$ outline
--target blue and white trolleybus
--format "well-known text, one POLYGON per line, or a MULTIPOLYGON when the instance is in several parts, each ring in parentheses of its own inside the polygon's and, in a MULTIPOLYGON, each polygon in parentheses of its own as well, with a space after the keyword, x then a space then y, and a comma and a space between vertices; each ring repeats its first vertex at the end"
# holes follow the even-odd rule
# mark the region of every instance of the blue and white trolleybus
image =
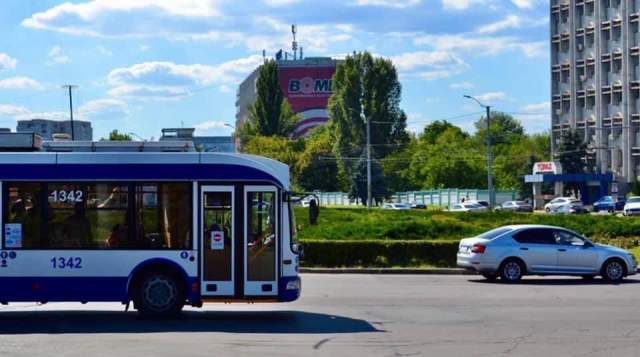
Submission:
POLYGON ((198 307, 207 302, 286 302, 296 300, 300 295, 301 282, 298 273, 300 247, 297 242, 289 185, 289 168, 281 163, 258 156, 194 152, 192 143, 125 143, 45 142, 40 152, 7 152, 6 144, 0 155, 0 215, 3 231, 0 243, 0 303, 21 302, 121 302, 128 307, 130 302, 143 315, 168 315, 178 313, 185 304, 198 307))

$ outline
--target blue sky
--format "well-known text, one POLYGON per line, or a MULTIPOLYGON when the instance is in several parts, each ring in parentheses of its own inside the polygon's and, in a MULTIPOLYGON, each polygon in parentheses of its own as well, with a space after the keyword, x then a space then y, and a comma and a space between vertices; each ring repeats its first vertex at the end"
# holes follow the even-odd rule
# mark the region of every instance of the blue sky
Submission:
POLYGON ((0 114, 0 126, 15 129, 16 120, 33 118, 68 119, 68 97, 61 85, 74 84, 79 86, 74 95, 74 117, 93 121, 95 139, 105 136, 112 129, 135 133, 143 138, 158 137, 163 127, 195 127, 200 135, 228 135, 232 130, 222 124, 235 124, 235 94, 237 86, 261 61, 263 48, 270 57, 280 48, 289 49, 291 45, 290 23, 298 24, 298 41, 306 56, 343 56, 354 51, 367 51, 392 59, 399 71, 403 89, 402 106, 409 116, 409 129, 418 132, 431 120, 456 117, 450 121, 470 131, 480 107, 462 96, 472 94, 501 110, 516 114, 530 133, 549 129, 549 46, 548 0, 263 0, 247 1, 213 0, 103 0, 66 2, 49 0, 3 0, 4 9, 0 14, 0 114))

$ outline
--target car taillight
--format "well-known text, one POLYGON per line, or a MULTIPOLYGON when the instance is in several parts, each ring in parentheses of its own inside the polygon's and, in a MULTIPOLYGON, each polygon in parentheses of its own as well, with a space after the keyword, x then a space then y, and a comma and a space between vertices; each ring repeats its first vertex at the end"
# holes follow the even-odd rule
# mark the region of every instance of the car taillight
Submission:
POLYGON ((479 244, 474 244, 471 250, 472 253, 476 253, 483 254, 485 251, 487 246, 479 244))

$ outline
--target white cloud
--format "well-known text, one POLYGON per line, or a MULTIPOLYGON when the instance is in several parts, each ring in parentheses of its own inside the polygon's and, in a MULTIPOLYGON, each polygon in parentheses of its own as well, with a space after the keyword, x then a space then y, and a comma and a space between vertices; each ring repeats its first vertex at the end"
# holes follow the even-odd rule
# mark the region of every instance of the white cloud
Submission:
POLYGON ((263 59, 261 55, 254 55, 249 57, 223 63, 216 66, 197 64, 186 65, 169 62, 146 62, 134 65, 130 67, 116 68, 107 75, 107 83, 115 87, 109 91, 110 95, 122 97, 137 97, 160 100, 172 99, 190 94, 189 88, 203 86, 229 83, 239 81, 261 64, 263 59))
POLYGON ((462 52, 478 56, 497 55, 507 51, 520 50, 527 56, 532 57, 536 57, 540 55, 540 42, 521 42, 519 38, 510 36, 496 37, 474 37, 468 34, 452 35, 447 34, 435 36, 431 35, 420 36, 414 38, 414 44, 419 45, 425 45, 433 47, 435 51, 446 52, 454 52, 452 53, 462 52))
POLYGON ((147 45, 142 45, 138 48, 142 51, 145 52, 151 48, 147 45))
POLYGON ((0 89, 30 89, 39 90, 39 91, 44 89, 44 85, 33 79, 26 77, 16 77, 0 80, 0 89))
POLYGON ((100 99, 89 101, 78 109, 78 115, 83 120, 111 120, 124 119, 130 117, 130 113, 128 104, 120 100, 114 99, 100 99))
POLYGON ((354 5, 363 6, 376 6, 402 9, 412 7, 419 4, 422 0, 356 0, 354 5))
POLYGON ((442 0, 443 5, 445 9, 450 10, 465 10, 472 6, 477 5, 488 5, 491 7, 495 6, 493 0, 442 0))
POLYGON ((109 57, 113 55, 113 52, 102 46, 99 46, 98 48, 101 54, 102 53, 104 55, 109 56, 109 57))
POLYGON ((219 89, 221 93, 229 94, 233 94, 237 92, 236 91, 230 87, 226 85, 221 85, 219 89))
POLYGON ((9 104, 0 104, 0 117, 14 117, 30 113, 30 111, 26 108, 21 106, 17 106, 9 104))
POLYGON ((520 108, 521 113, 515 115, 517 118, 529 132, 540 132, 549 129, 551 121, 551 104, 549 101, 535 104, 530 104, 520 108))
POLYGON ((55 6, 45 11, 34 14, 29 18, 23 20, 22 25, 29 28, 48 30, 79 35, 104 36, 114 36, 130 34, 131 30, 137 29, 149 35, 155 30, 157 35, 164 35, 154 24, 164 24, 169 17, 201 20, 223 16, 217 6, 220 0, 95 0, 84 3, 74 4, 68 2, 55 6), (114 25, 114 19, 124 20, 114 25))
POLYGON ((548 0, 511 0, 512 3, 519 8, 524 9, 531 9, 535 7, 535 6, 539 4, 543 4, 548 5, 548 0))
POLYGON ((401 76, 412 78, 418 78, 428 80, 432 80, 447 77, 461 73, 464 68, 468 67, 466 63, 459 57, 453 53, 443 52, 429 52, 422 51, 418 52, 404 53, 390 58, 399 71, 401 76))
POLYGON ((0 53, 0 69, 15 69, 16 66, 18 62, 17 60, 4 53, 0 53))
POLYGON ((227 127, 226 123, 217 121, 208 121, 195 125, 194 128, 199 131, 207 131, 212 129, 223 128, 228 128, 232 130, 232 128, 227 127))
POLYGON ((509 98, 508 97, 505 92, 489 92, 491 93, 487 93, 480 95, 473 96, 484 104, 505 101, 509 98))
POLYGON ((56 64, 63 64, 69 62, 69 58, 61 53, 62 50, 60 46, 55 46, 49 51, 48 55, 49 59, 45 64, 49 66, 52 66, 56 64))
POLYGON ((500 21, 487 25, 478 28, 477 32, 484 34, 490 34, 498 32, 507 29, 517 29, 525 27, 533 27, 544 26, 548 24, 549 20, 547 17, 543 18, 539 20, 534 20, 516 15, 508 15, 504 20, 500 21))
POLYGON ((537 104, 532 104, 522 107, 520 110, 524 112, 529 113, 537 114, 549 112, 550 114, 551 108, 551 103, 547 101, 548 102, 544 102, 537 104))
POLYGON ((301 2, 304 0, 264 0, 264 2, 267 6, 274 7, 285 6, 301 2))
POLYGON ((474 85, 471 83, 466 81, 464 82, 451 84, 450 87, 452 89, 469 89, 474 88, 474 85))
POLYGON ((531 43, 521 44, 521 47, 527 57, 550 57, 549 43, 545 41, 535 42, 531 43))

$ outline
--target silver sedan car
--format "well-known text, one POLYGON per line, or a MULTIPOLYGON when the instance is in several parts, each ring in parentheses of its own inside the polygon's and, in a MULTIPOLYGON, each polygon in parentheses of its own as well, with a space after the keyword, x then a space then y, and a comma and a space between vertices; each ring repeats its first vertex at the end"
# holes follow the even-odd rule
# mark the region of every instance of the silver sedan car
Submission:
POLYGON ((566 275, 581 276, 586 279, 591 279, 598 275, 609 281, 618 282, 627 276, 636 274, 637 262, 633 254, 623 249, 594 243, 577 233, 560 227, 537 225, 512 225, 495 229, 475 237, 461 240, 457 255, 457 265, 463 268, 473 270, 481 274, 487 279, 494 280, 499 277, 505 282, 514 282, 520 280, 523 275, 566 275))

